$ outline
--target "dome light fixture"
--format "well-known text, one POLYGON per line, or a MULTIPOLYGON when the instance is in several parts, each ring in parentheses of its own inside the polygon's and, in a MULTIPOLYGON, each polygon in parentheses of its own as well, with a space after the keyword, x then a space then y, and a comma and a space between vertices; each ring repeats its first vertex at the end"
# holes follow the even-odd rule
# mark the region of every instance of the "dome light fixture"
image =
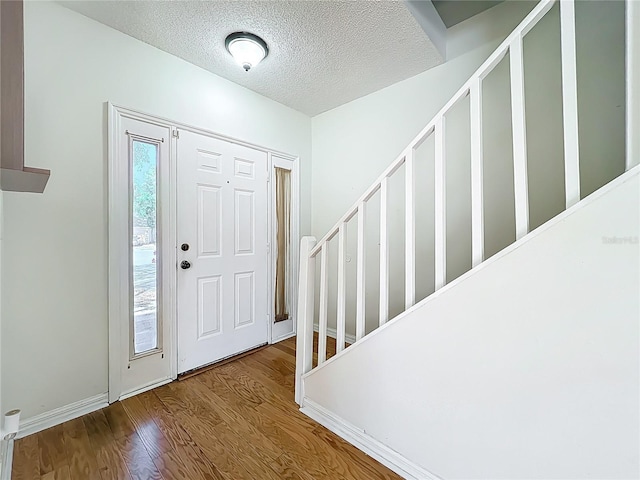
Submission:
POLYGON ((225 44, 227 50, 233 56, 235 60, 245 71, 249 71, 253 67, 254 67, 268 55, 268 47, 265 41, 256 35, 246 32, 234 32, 226 37, 225 44))

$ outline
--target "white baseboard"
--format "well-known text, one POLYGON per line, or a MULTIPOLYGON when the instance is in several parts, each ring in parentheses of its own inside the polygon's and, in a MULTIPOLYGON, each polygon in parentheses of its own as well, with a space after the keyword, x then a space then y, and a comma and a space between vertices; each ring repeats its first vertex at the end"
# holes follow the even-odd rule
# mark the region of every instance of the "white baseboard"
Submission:
POLYGON ((16 438, 21 438, 57 425, 108 406, 107 394, 103 393, 98 395, 69 404, 24 420, 20 422, 20 428, 16 438))
MULTIPOLYGON (((328 327, 327 330, 327 336, 332 338, 337 339, 337 330, 333 328, 328 327)), ((351 345, 355 343, 356 341, 355 335, 347 334, 345 334, 345 339, 347 343, 351 344, 351 345)), ((319 326, 316 324, 314 324, 314 332, 319 332, 319 326)))
POLYGON ((408 480, 441 480, 437 476, 412 462, 400 454, 372 437, 362 430, 309 399, 304 397, 300 411, 367 454, 399 475, 408 480))
POLYGON ((279 337, 272 339, 271 345, 272 344, 278 343, 280 342, 290 338, 296 336, 296 333, 294 332, 290 332, 279 337))
POLYGON ((170 377, 154 381, 149 384, 132 391, 125 393, 121 394, 117 401, 121 401, 126 399, 148 391, 153 389, 167 384, 177 379, 176 378, 170 377))

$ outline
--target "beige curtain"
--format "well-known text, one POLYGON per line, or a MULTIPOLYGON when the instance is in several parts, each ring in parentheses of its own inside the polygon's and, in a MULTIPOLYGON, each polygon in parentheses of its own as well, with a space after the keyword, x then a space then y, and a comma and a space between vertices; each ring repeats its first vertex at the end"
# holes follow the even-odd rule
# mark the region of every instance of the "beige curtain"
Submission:
POLYGON ((276 199, 277 247, 276 273, 275 288, 275 322, 283 321, 289 319, 289 280, 288 276, 290 239, 290 215, 291 195, 290 170, 276 167, 275 172, 276 199))

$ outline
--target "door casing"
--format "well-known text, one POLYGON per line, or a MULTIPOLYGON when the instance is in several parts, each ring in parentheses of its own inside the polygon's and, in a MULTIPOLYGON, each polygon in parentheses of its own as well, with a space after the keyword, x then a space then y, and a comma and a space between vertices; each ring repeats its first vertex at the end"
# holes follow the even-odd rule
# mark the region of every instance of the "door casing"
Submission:
MULTIPOLYGON (((275 214, 272 200, 274 196, 274 158, 279 164, 290 161, 292 174, 291 257, 292 272, 291 285, 297 285, 298 259, 300 178, 299 173, 299 157, 262 146, 216 133, 209 130, 115 105, 107 102, 108 124, 108 194, 109 278, 108 319, 109 343, 108 399, 111 403, 156 387, 176 379, 178 367, 177 344, 177 316, 176 312, 177 260, 176 215, 177 143, 180 131, 185 130, 266 152, 268 156, 269 178, 268 239, 274 238, 273 221, 275 214), (129 281, 128 265, 125 269, 121 258, 129 253, 122 251, 119 226, 129 219, 122 219, 120 204, 128 201, 117 187, 118 174, 122 168, 118 147, 118 137, 122 118, 129 118, 169 128, 172 134, 169 140, 169 160, 170 164, 168 221, 171 235, 165 242, 166 249, 162 252, 166 264, 175 265, 172 275, 163 275, 162 280, 170 293, 164 312, 164 322, 169 322, 171 367, 167 380, 144 386, 123 395, 121 377, 122 359, 121 350, 129 346, 122 345, 120 332, 124 325, 123 313, 129 304, 127 289, 122 288, 122 284, 129 281)), ((294 315, 291 333, 278 332, 277 338, 273 338, 274 284, 274 248, 270 248, 268 262, 269 266, 268 279, 269 305, 268 339, 270 344, 295 335, 296 320, 294 315)), ((292 294, 290 310, 297 313, 297 296, 292 294)))

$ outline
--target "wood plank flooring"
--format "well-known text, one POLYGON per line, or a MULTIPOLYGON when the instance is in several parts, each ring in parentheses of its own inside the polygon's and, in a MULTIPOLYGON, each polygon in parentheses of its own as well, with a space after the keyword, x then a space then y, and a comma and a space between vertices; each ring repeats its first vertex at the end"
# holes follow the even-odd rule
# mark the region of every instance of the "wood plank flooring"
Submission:
MULTIPOLYGON (((398 479, 397 475, 299 412, 294 400, 295 342, 293 338, 184 380, 167 385, 111 405, 106 408, 19 440, 15 443, 13 480, 128 480, 132 479, 151 480, 187 479, 192 480, 296 480, 329 479, 343 480, 398 479)), ((328 340, 328 356, 335 354, 335 341, 328 340)))

